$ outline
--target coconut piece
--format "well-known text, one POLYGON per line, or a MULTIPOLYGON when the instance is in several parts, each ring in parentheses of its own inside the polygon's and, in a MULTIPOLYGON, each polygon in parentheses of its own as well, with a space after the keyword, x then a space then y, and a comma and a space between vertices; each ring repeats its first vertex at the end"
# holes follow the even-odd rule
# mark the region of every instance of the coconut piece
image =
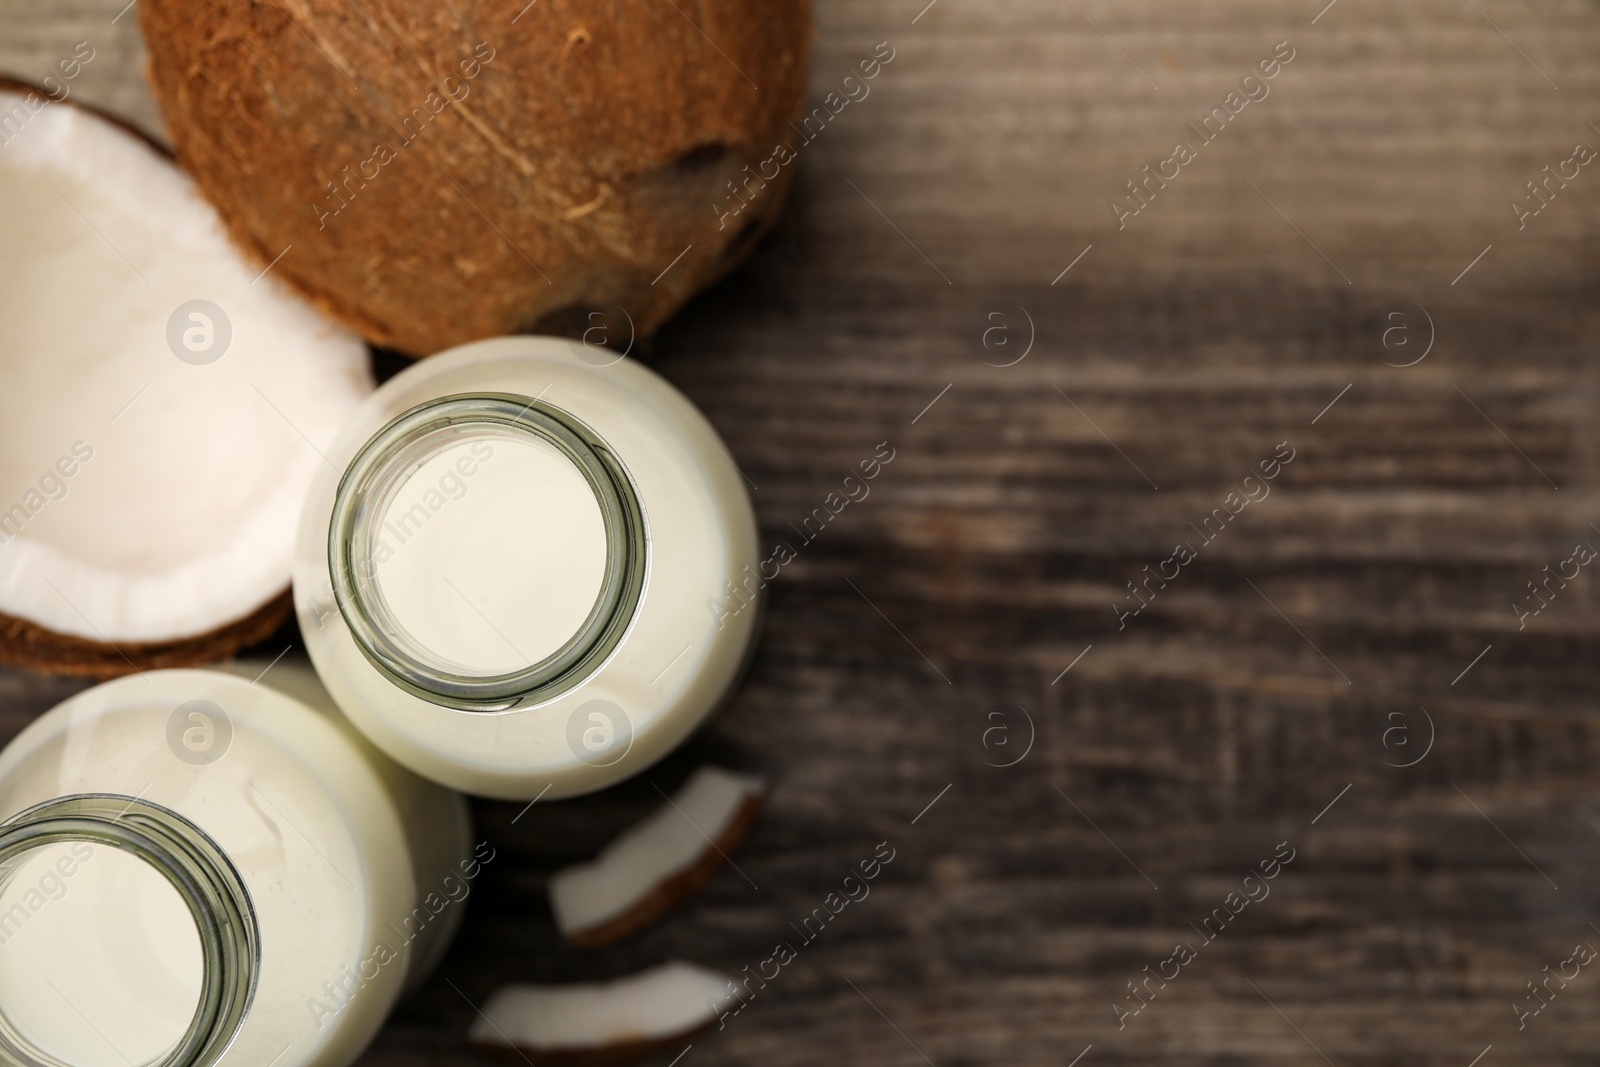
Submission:
POLYGON ((726 976, 697 965, 676 961, 604 983, 560 985, 516 985, 495 992, 470 1030, 469 1039, 477 1050, 509 1063, 524 1065, 531 1060, 542 1065, 581 1065, 618 1063, 671 1051, 711 1023, 735 1000, 732 983, 726 976))
POLYGON ((242 6, 231 0, 147 0, 139 5, 152 83, 179 159, 219 211, 238 244, 264 264, 292 245, 274 273, 375 343, 420 356, 480 338, 516 333, 563 333, 619 348, 649 334, 692 296, 742 260, 776 216, 806 142, 832 119, 837 94, 803 115, 810 36, 810 0, 700 0, 693 4, 635 0, 572 0, 529 7, 527 0, 477 0, 473 3, 372 5, 333 0, 242 6))
POLYGON ((705 885, 745 836, 760 809, 764 793, 763 781, 711 766, 700 767, 666 804, 610 842, 592 862, 559 870, 549 881, 549 895, 558 928, 568 942, 585 947, 606 946, 651 924, 705 885))
POLYGON ((116 121, 23 84, 0 82, 0 204, 0 320, 7 324, 0 352, 0 613, 0 660, 52 671, 105 677, 140 669, 190 665, 225 656, 270 634, 290 613, 289 583, 298 511, 323 450, 373 387, 365 345, 243 260, 194 186, 156 145, 116 121))

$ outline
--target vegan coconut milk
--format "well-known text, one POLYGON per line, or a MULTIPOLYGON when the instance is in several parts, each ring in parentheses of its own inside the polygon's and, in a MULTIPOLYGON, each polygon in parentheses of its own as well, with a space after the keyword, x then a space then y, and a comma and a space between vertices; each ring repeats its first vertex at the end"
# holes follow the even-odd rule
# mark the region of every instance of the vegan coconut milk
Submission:
POLYGON ((670 384, 635 362, 583 343, 517 336, 478 342, 420 361, 374 393, 330 453, 302 516, 294 579, 296 608, 312 659, 333 696, 358 727, 391 757, 425 776, 466 792, 508 798, 562 797, 599 789, 650 765, 687 737, 722 702, 751 651, 760 610, 732 613, 720 606, 758 563, 755 521, 741 475, 706 419, 670 384))
POLYGON ((0 1011, 0 1062, 30 1065, 202 1067, 346 1067, 369 1041, 402 991, 418 982, 443 952, 462 909, 432 919, 425 892, 468 862, 467 817, 462 799, 403 770, 368 745, 339 714, 307 666, 290 661, 238 675, 196 670, 144 672, 84 691, 42 716, 0 753, 0 1011))

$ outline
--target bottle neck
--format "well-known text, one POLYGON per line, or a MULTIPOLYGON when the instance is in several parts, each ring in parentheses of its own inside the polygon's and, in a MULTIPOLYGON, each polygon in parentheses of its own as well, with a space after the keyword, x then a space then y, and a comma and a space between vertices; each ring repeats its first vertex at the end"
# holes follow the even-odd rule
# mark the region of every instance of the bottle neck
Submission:
POLYGON ((404 412, 378 431, 359 451, 340 480, 328 531, 328 562, 335 600, 361 654, 395 685, 432 703, 470 712, 501 711, 550 699, 590 676, 620 642, 638 607, 644 581, 647 543, 642 509, 630 478, 603 439, 569 413, 530 396, 501 393, 447 395, 404 412), (461 636, 470 629, 482 631, 474 642, 461 636))
MULTIPOLYGON (((139 989, 141 973, 149 973, 151 985, 169 977, 127 947, 156 939, 156 931, 136 928, 149 919, 136 897, 149 897, 151 885, 169 902, 173 895, 192 921, 198 945, 199 981, 193 1014, 180 1036, 160 1035, 167 1050, 143 1058, 144 1067, 208 1067, 220 1058, 242 1025, 255 991, 261 959, 258 925, 246 887, 230 860, 200 828, 169 809, 130 796, 85 794, 56 798, 0 823, 0 963, 0 978, 8 971, 25 972, 33 959, 62 960, 87 969, 93 963, 81 959, 84 944, 100 951, 130 992, 139 989), (128 893, 129 886, 142 886, 146 893, 128 893)), ((102 1006, 86 998, 84 1004, 74 1003, 71 972, 51 983, 48 972, 27 981, 48 983, 54 1000, 18 997, 15 1007, 0 998, 0 1065, 7 1067, 81 1067, 73 1050, 88 1026, 100 1047, 129 1062, 117 1046, 120 1033, 95 1024, 93 1014, 102 1006)))

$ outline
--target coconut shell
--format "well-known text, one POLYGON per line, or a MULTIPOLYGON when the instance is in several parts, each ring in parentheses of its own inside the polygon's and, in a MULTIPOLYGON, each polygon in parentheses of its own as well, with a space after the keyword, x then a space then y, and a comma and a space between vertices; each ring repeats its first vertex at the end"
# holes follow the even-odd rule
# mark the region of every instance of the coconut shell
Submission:
POLYGON ((75 97, 58 97, 46 88, 36 83, 0 73, 0 91, 9 92, 25 97, 33 95, 43 100, 49 100, 51 105, 64 104, 93 115, 117 127, 145 144, 158 154, 170 160, 174 158, 170 148, 153 137, 147 132, 120 116, 94 105, 82 102, 75 97))
MULTIPOLYGON (((288 618, 292 610, 292 595, 287 589, 249 615, 209 633, 170 642, 106 644, 46 628, 27 620, 0 611, 0 663, 53 674, 105 679, 145 670, 191 667, 227 657, 270 636, 288 618)), ((60 100, 38 84, 0 75, 0 89, 22 95, 34 94, 52 101, 52 106, 73 106, 111 123, 145 143, 160 154, 171 159, 171 151, 142 130, 111 112, 70 99, 60 100)))
POLYGON ((193 667, 232 656, 240 650, 265 640, 283 624, 292 611, 292 594, 287 590, 241 619, 204 634, 172 641, 148 643, 124 642, 108 644, 50 630, 22 618, 0 612, 0 663, 61 675, 83 676, 104 679, 147 670, 193 667))
MULTIPOLYGON (((118 641, 110 644, 54 630, 24 618, 0 611, 0 665, 14 666, 50 674, 107 679, 141 671, 193 667, 225 659, 270 637, 293 615, 292 590, 287 587, 247 615, 205 633, 159 642, 118 641)), ((146 145, 163 158, 175 161, 172 150, 142 129, 117 114, 72 98, 60 98, 36 83, 0 74, 0 90, 23 96, 36 95, 51 102, 50 106, 70 107, 111 124, 146 145)))
POLYGON ((810 0, 465 0, 455 3, 296 0, 242 5, 233 0, 145 0, 139 6, 152 80, 176 154, 222 217, 236 242, 283 281, 374 343, 421 356, 479 338, 522 332, 591 332, 590 339, 619 346, 648 335, 696 293, 742 260, 775 217, 794 173, 799 134, 789 125, 803 107, 810 35, 810 0))

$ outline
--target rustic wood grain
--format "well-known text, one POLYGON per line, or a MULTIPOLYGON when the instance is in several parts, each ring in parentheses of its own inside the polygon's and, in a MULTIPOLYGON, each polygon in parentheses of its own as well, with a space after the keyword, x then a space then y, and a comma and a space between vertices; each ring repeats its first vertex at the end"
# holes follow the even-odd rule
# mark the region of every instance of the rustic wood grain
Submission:
MULTIPOLYGON (((481 1000, 504 981, 602 978, 672 958, 752 968, 882 840, 898 851, 867 899, 846 909, 725 1027, 697 1038, 682 1064, 1071 1064, 1209 1064, 1449 1065, 1546 1064, 1592 1063, 1600 1043, 1600 975, 1584 972, 1519 1033, 1511 1005, 1583 940, 1600 946, 1600 752, 1595 687, 1600 601, 1590 567, 1520 631, 1511 603, 1581 540, 1600 547, 1598 168, 1587 167, 1520 231, 1507 202, 1581 140, 1600 147, 1600 7, 1580 0, 1338 0, 1216 0, 1208 4, 821 0, 812 88, 819 99, 881 40, 897 49, 870 91, 803 149, 792 208, 755 260, 666 329, 648 358, 706 409, 751 480, 764 537, 799 550, 774 585, 763 647, 733 709, 681 754, 607 795, 552 805, 477 804, 480 832, 499 849, 441 974, 395 1016, 363 1063, 379 1067, 477 1064, 463 1037, 481 1000), (637 941, 591 954, 560 945, 542 891, 553 868, 584 857, 707 758, 771 776, 770 806, 741 855, 699 898, 637 941), (1297 55, 1236 120, 1119 232, 1107 203, 1284 39, 1297 55), (1123 631, 1112 606, 1282 441, 1297 456, 1123 631), (803 546, 793 528, 882 440, 896 452, 870 492, 803 546), (1297 857, 1211 945, 1191 929, 1282 841, 1297 857), (1183 940, 1199 955, 1120 1031, 1111 1005, 1183 940), (1435 325, 1435 347, 1411 368, 1380 343, 1388 311, 1421 306, 1435 325)), ((155 130, 158 122, 138 79, 139 44, 115 0, 36 6, 0 0, 0 70, 26 75, 81 38, 100 48, 79 91, 155 130)), ((8 735, 77 684, 0 674, 0 712, 8 735)))

